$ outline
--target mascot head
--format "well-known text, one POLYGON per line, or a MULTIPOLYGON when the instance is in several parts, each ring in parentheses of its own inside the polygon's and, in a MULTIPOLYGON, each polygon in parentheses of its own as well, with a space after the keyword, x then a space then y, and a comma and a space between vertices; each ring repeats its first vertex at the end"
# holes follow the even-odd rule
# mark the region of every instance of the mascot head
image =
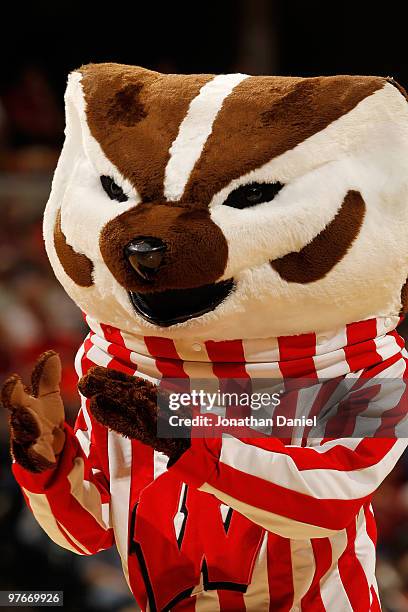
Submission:
POLYGON ((70 74, 66 95, 66 137, 45 214, 44 231, 47 251, 57 277, 75 302, 92 318, 134 334, 215 339, 256 338, 331 330, 350 322, 381 315, 395 315, 404 309, 404 288, 408 272, 408 104, 403 90, 391 78, 348 76, 306 78, 229 75, 165 75, 141 68, 114 64, 90 64, 70 74))

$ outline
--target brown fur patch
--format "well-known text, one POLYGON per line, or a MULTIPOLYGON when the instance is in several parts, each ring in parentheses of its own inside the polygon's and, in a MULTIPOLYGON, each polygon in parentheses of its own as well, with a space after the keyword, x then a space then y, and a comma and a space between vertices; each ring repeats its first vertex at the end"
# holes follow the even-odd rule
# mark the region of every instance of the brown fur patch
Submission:
POLYGON ((31 445, 35 443, 40 435, 40 428, 38 423, 30 412, 22 407, 17 407, 12 409, 10 416, 10 425, 13 438, 20 444, 24 444, 31 445))
POLYGON ((404 284, 401 289, 401 309, 399 314, 401 315, 405 315, 408 311, 408 278, 407 280, 404 284))
POLYGON ((356 191, 349 191, 345 197, 341 207, 330 223, 308 244, 298 252, 290 253, 271 262, 272 266, 285 281, 304 284, 316 281, 327 275, 332 269, 346 254, 359 232, 365 215, 365 203, 360 193, 356 191))
POLYGON ((49 350, 41 354, 34 366, 31 376, 31 393, 34 397, 38 397, 39 393, 40 385, 41 381, 44 371, 45 366, 50 358, 56 356, 57 354, 54 350, 49 350))
POLYGON ((178 132, 179 126, 187 112, 191 100, 198 94, 201 88, 213 75, 165 75, 138 67, 115 64, 91 64, 80 69, 83 75, 82 83, 86 102, 88 124, 91 132, 101 146, 106 156, 135 187, 144 201, 152 201, 163 197, 163 185, 165 168, 169 158, 169 149, 178 132))
POLYGON ((17 442, 12 438, 10 450, 15 461, 25 469, 33 473, 40 473, 48 469, 55 467, 57 463, 52 463, 31 449, 17 442))
POLYGON ((237 178, 291 149, 353 109, 359 102, 384 86, 385 79, 376 77, 341 76, 306 78, 261 76, 249 78, 240 83, 226 99, 213 125, 212 132, 207 141, 202 154, 191 175, 182 200, 192 202, 208 202, 214 194, 237 178))
POLYGON ((125 436, 139 441, 169 456, 173 464, 190 445, 190 439, 161 439, 157 437, 157 387, 148 381, 96 365, 79 382, 79 389, 90 401, 90 409, 94 417, 105 426, 125 436))
POLYGON ((3 384, 1 392, 1 400, 4 407, 8 410, 13 410, 13 405, 11 399, 15 386, 21 380, 18 374, 14 374, 9 376, 3 384))
POLYGON ((228 256, 228 245, 220 228, 211 220, 208 210, 187 208, 171 204, 152 203, 139 205, 125 212, 106 224, 100 235, 100 248, 104 261, 117 281, 128 290, 144 292, 171 289, 191 288, 212 283, 219 279, 224 272, 228 256), (124 255, 124 247, 137 236, 153 236, 164 241, 167 246, 163 261, 154 282, 147 284, 132 268, 124 255))
POLYGON ((9 377, 2 386, 1 399, 4 406, 10 412, 9 419, 11 434, 10 450, 13 457, 20 465, 29 471, 35 473, 39 473, 53 466, 48 460, 41 456, 32 449, 32 445, 36 442, 40 434, 40 429, 38 423, 35 419, 30 411, 21 406, 14 405, 11 400, 14 389, 17 383, 22 379, 16 374, 9 377))
POLYGON ((146 117, 147 114, 143 104, 140 100, 140 93, 143 87, 142 84, 137 83, 135 84, 129 84, 115 94, 114 99, 107 113, 107 118, 110 123, 121 123, 128 127, 131 127, 146 117))
POLYGON ((59 208, 57 215, 54 230, 54 244, 57 255, 64 270, 69 277, 78 285, 82 287, 89 287, 93 285, 92 273, 93 271, 93 263, 86 255, 78 253, 68 244, 61 227, 61 211, 59 208))

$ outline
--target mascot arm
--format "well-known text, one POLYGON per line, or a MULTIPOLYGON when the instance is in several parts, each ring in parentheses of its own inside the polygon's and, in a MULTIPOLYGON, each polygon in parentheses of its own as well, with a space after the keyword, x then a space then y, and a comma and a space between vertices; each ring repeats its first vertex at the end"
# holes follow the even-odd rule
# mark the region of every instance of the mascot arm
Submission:
POLYGON ((213 495, 223 502, 268 530, 285 537, 298 539, 328 536, 351 525, 353 520, 394 466, 408 443, 403 439, 389 438, 341 438, 325 441, 318 447, 287 446, 279 438, 241 439, 230 437, 222 438, 202 438, 191 436, 186 439, 158 439, 157 390, 154 385, 139 378, 98 366, 89 370, 79 383, 79 389, 89 400, 90 409, 95 419, 104 425, 130 438, 138 440, 168 455, 170 459, 167 467, 184 482, 213 495))
POLYGON ((352 524, 354 518, 394 466, 408 443, 404 440, 371 438, 355 439, 340 439, 323 443, 319 448, 286 446, 279 439, 245 440, 230 437, 222 439, 192 439, 192 446, 170 469, 185 482, 213 495, 223 502, 266 529, 284 537, 300 539, 328 536, 352 524))
POLYGON ((98 456, 90 444, 90 437, 82 409, 77 420, 77 436, 64 421, 64 410, 59 389, 61 367, 58 355, 50 351, 42 356, 34 369, 30 389, 25 388, 17 374, 10 378, 3 387, 2 400, 10 415, 11 441, 11 450, 13 458, 13 473, 35 518, 51 539, 61 546, 76 553, 88 555, 110 547, 114 542, 113 531, 110 525, 110 501, 109 484, 99 464, 98 456), (84 452, 81 442, 88 452, 84 452))

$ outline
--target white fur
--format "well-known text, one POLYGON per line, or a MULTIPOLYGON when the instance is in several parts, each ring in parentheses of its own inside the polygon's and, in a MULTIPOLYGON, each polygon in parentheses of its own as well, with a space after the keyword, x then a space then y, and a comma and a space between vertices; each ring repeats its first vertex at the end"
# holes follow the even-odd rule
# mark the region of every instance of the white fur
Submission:
POLYGON ((179 132, 170 149, 170 157, 165 171, 164 192, 166 199, 170 201, 175 201, 181 198, 192 170, 200 157, 205 144, 211 132, 214 121, 225 99, 240 82, 249 77, 242 74, 229 74, 217 76, 202 87, 199 93, 191 102, 187 113, 180 125, 179 132))
POLYGON ((120 287, 103 262, 99 247, 99 237, 101 229, 111 219, 140 202, 140 196, 112 163, 105 156, 99 144, 91 134, 86 120, 84 96, 81 83, 82 75, 74 72, 69 77, 65 96, 66 112, 66 138, 53 180, 51 193, 44 215, 44 236, 47 253, 55 273, 57 277, 69 294, 86 313, 96 312, 102 316, 98 317, 101 322, 110 320, 114 326, 125 318, 129 318, 129 301, 126 292, 120 287), (53 236, 56 214, 61 208, 61 227, 69 243, 77 252, 86 254, 94 263, 94 286, 82 289, 67 276, 55 251, 53 236), (130 199, 125 203, 113 202, 107 197, 100 183, 100 175, 112 176, 128 195, 130 199))

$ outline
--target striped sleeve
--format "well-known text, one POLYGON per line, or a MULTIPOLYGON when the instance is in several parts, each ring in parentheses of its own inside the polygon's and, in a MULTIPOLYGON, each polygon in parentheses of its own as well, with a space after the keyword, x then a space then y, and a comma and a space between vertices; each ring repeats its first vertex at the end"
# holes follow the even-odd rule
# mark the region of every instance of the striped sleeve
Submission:
POLYGON ((13 473, 21 488, 26 501, 37 521, 52 540, 64 548, 81 555, 90 555, 114 545, 113 530, 110 523, 110 502, 109 483, 100 467, 95 461, 96 453, 89 453, 89 445, 86 449, 87 434, 83 410, 81 409, 77 421, 77 436, 69 426, 65 424, 66 440, 56 468, 38 474, 34 474, 26 470, 17 463, 13 463, 13 473))
POLYGON ((348 526, 360 509, 391 470, 407 445, 406 440, 372 438, 356 439, 346 438, 327 442, 318 447, 304 447, 286 446, 277 438, 253 441, 227 437, 222 439, 193 439, 191 448, 170 468, 185 482, 213 495, 254 522, 270 531, 287 538, 304 539, 329 536, 348 526))

